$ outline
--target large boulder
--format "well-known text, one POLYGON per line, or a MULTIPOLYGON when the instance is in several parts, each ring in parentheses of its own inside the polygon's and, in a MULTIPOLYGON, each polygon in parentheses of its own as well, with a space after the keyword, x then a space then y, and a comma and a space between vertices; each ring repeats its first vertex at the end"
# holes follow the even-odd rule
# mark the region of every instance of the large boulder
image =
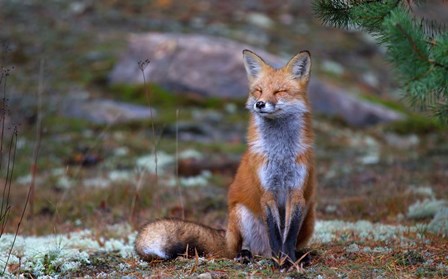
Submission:
MULTIPOLYGON (((131 34, 128 39, 129 43, 128 48, 123 54, 111 73, 109 78, 111 83, 120 83, 139 84, 143 82, 142 71, 138 65, 138 61, 150 59, 150 63, 144 71, 146 80, 156 83, 178 92, 192 91, 207 97, 217 97, 229 99, 236 98, 246 98, 248 90, 248 84, 242 60, 242 50, 247 48, 253 50, 274 66, 280 66, 284 64, 285 60, 259 49, 227 39, 201 35, 153 33, 145 34, 131 34)), ((350 124, 356 126, 363 126, 402 119, 404 116, 385 107, 362 100, 340 88, 326 84, 313 77, 310 84, 309 93, 314 112, 340 117, 350 124)))

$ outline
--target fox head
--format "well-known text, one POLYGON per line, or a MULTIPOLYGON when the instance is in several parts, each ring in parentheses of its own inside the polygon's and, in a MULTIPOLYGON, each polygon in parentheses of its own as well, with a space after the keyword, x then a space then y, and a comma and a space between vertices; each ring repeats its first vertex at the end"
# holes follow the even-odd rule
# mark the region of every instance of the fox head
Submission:
POLYGON ((249 97, 246 106, 250 111, 260 116, 273 119, 286 117, 290 115, 294 115, 308 112, 307 86, 310 77, 311 59, 309 51, 302 51, 293 57, 284 67, 277 69, 269 65, 260 57, 250 50, 243 50, 243 58, 245 67, 249 81, 249 89, 250 87, 249 97))

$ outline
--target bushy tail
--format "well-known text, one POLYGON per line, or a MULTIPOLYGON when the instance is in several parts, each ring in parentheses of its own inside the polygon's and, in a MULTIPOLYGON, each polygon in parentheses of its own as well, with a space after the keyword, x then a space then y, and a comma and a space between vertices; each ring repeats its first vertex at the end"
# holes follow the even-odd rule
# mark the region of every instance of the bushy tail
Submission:
POLYGON ((226 257, 230 257, 226 251, 225 230, 218 230, 202 225, 191 222, 180 220, 163 219, 146 224, 142 227, 137 236, 135 244, 135 249, 138 255, 144 259, 148 260, 153 259, 173 259, 180 255, 187 253, 194 256, 196 250, 199 256, 226 257))

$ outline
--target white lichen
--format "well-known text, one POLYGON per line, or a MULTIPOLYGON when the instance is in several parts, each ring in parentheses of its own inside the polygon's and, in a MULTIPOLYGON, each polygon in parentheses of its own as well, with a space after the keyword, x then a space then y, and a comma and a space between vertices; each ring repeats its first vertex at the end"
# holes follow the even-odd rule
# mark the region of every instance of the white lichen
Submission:
POLYGON ((379 247, 374 247, 373 249, 370 247, 364 247, 361 251, 364 253, 370 253, 385 254, 391 252, 392 250, 391 248, 378 246, 379 247))
POLYGON ((114 152, 114 156, 118 157, 122 157, 128 155, 129 153, 129 148, 125 147, 120 147, 115 149, 114 148, 113 154, 114 152))
POLYGON ((172 156, 164 152, 157 152, 157 164, 156 162, 156 158, 155 154, 151 154, 147 155, 137 158, 136 164, 138 169, 141 171, 142 170, 148 171, 150 173, 156 173, 156 168, 157 166, 157 171, 159 174, 163 173, 166 169, 166 167, 174 163, 176 159, 172 156))
POLYGON ((56 184, 57 187, 61 189, 66 189, 70 188, 74 185, 74 181, 68 177, 66 176, 60 176, 62 177, 58 177, 56 184))
POLYGON ((410 206, 408 209, 407 217, 413 219, 421 219, 423 218, 434 217, 439 210, 445 207, 448 207, 448 201, 444 200, 428 199, 426 199, 422 201, 418 201, 410 206))
MULTIPOLYGON (((137 259, 133 246, 137 234, 128 223, 108 227, 108 237, 98 237, 95 232, 88 230, 66 234, 41 236, 18 236, 9 263, 18 264, 20 261, 22 272, 31 274, 36 277, 50 276, 54 277, 63 276, 70 272, 81 268, 92 261, 91 255, 96 252, 117 253, 124 258, 137 259)), ((335 221, 317 221, 314 236, 312 241, 324 243, 342 240, 352 244, 345 249, 350 253, 388 253, 393 250, 385 244, 375 247, 362 247, 366 245, 371 245, 370 241, 381 241, 387 243, 391 241, 409 244, 403 237, 406 232, 417 232, 421 229, 416 226, 410 227, 375 224, 368 221, 348 222, 333 220, 335 221), (370 244, 363 244, 368 240, 370 244)), ((0 242, 0 268, 2 269, 6 260, 14 235, 4 234, 0 242)), ((124 261, 117 268, 125 272, 131 267, 124 261)), ((147 262, 139 261, 139 267, 147 266, 147 262)), ((103 274, 107 278, 114 277, 114 274, 103 274)), ((6 276, 10 277, 15 276, 7 270, 6 276)), ((205 261, 200 257, 199 262, 205 261)), ((448 214, 448 210, 443 213, 448 214)), ((441 265, 441 269, 446 267, 441 265)))
POLYGON ((209 180, 212 175, 210 171, 204 170, 206 171, 202 171, 200 175, 188 177, 181 177, 177 179, 173 177, 169 179, 166 181, 166 185, 171 187, 176 186, 178 182, 180 186, 187 187, 202 186, 206 186, 209 184, 209 180))
POLYGON ((430 187, 424 186, 421 186, 417 187, 411 187, 408 191, 411 193, 429 198, 429 199, 433 200, 435 199, 435 195, 433 189, 430 187))
POLYGON ((416 231, 416 227, 398 226, 379 224, 374 224, 368 221, 348 222, 333 220, 331 221, 320 221, 316 222, 315 231, 312 241, 316 242, 325 243, 340 240, 347 241, 354 238, 355 236, 362 241, 372 240, 377 241, 385 241, 402 237, 403 233, 410 231, 416 231))
POLYGON ((196 150, 192 149, 187 149, 179 153, 179 159, 201 159, 203 158, 203 154, 196 150))
POLYGON ((430 231, 443 236, 446 237, 448 236, 448 207, 446 207, 439 209, 439 210, 435 215, 432 221, 429 223, 428 228, 430 231))
POLYGON ((135 173, 131 171, 120 170, 117 170, 109 172, 108 177, 108 178, 111 182, 122 181, 133 181, 131 180, 135 179, 135 173))
POLYGON ((88 178, 83 180, 83 185, 88 187, 97 188, 108 188, 106 187, 110 186, 111 182, 107 179, 99 177, 96 177, 92 178, 88 178))
MULTIPOLYGON (((16 242, 9 260, 8 264, 16 264, 21 263, 21 270, 32 274, 39 277, 48 275, 56 277, 61 273, 67 272, 78 269, 84 264, 89 264, 90 260, 89 253, 98 251, 103 252, 118 251, 121 256, 125 258, 136 258, 133 248, 133 244, 135 240, 135 232, 130 236, 120 239, 110 239, 100 242, 92 231, 86 230, 84 231, 67 234, 41 236, 37 237, 33 236, 17 236, 16 242)), ((1 239, 0 244, 0 269, 3 271, 14 236, 11 234, 4 234, 1 239)), ((13 276, 7 269, 6 276, 13 276)))
POLYGON ((359 246, 355 243, 352 244, 347 247, 346 248, 346 252, 351 253, 355 253, 360 251, 359 246))

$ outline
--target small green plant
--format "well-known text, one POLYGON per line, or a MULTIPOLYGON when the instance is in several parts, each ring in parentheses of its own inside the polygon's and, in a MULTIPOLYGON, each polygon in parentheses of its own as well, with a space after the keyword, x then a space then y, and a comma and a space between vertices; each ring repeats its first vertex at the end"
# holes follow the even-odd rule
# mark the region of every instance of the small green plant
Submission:
POLYGON ((47 275, 51 275, 56 273, 60 271, 60 266, 56 265, 54 265, 55 259, 56 261, 59 255, 56 251, 52 251, 49 253, 44 255, 43 264, 44 268, 43 272, 47 275))
POLYGON ((398 265, 405 266, 415 265, 421 263, 423 263, 425 260, 423 256, 418 252, 413 250, 411 250, 403 253, 399 253, 395 255, 396 260, 398 265))

